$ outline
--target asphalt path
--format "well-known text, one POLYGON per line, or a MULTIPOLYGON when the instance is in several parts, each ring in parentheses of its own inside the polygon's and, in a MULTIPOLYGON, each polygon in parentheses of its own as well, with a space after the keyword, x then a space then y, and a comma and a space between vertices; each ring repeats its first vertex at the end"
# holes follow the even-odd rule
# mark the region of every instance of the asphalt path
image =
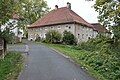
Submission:
POLYGON ((19 45, 13 46, 9 46, 8 49, 11 50, 21 51, 22 53, 25 57, 25 61, 24 65, 25 64, 23 69, 20 74, 18 78, 18 80, 97 80, 89 74, 79 66, 78 66, 58 53, 55 51, 51 49, 46 46, 41 45, 36 43, 30 42, 29 41, 30 52, 29 50, 29 55, 26 55, 28 54, 24 51, 25 49, 25 45, 19 45))

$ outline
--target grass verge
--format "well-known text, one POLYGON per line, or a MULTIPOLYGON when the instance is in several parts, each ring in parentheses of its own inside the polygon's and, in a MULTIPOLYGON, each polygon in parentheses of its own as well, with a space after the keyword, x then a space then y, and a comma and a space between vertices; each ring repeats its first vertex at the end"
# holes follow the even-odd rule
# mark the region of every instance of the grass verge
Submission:
POLYGON ((19 73, 21 70, 23 62, 23 57, 19 52, 13 51, 9 51, 5 57, 4 61, 3 59, 0 59, 0 80, 17 80, 17 78, 19 74, 19 73))
POLYGON ((89 65, 87 62, 88 56, 89 58, 90 53, 92 53, 92 52, 84 50, 76 50, 71 47, 71 46, 59 44, 53 44, 39 43, 50 47, 51 47, 59 51, 68 56, 77 63, 81 65, 80 66, 84 67, 86 71, 90 73, 92 75, 98 80, 108 80, 104 77, 102 77, 104 76, 100 74, 96 71, 90 66, 89 65))

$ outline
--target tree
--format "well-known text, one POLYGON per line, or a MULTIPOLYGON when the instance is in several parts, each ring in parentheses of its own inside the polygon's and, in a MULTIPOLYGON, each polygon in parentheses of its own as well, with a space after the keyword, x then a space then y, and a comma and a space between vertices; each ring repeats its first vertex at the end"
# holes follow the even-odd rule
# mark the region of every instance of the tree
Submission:
POLYGON ((12 6, 14 6, 13 1, 14 0, 1 0, 0 3, 0 12, 1 10, 0 15, 0 26, 4 24, 8 21, 12 14, 13 10, 14 7, 12 6))
POLYGON ((67 44, 71 45, 76 44, 76 40, 74 35, 69 31, 69 32, 65 30, 63 33, 63 41, 66 45, 67 44))
POLYGON ((113 31, 115 42, 118 42, 120 39, 120 0, 96 0, 96 2, 94 6, 94 8, 95 8, 98 13, 99 11, 99 17, 98 15, 99 22, 101 22, 105 27, 109 27, 109 29, 113 31))
MULTIPOLYGON (((32 23, 35 22, 35 21, 46 13, 47 13, 49 9, 47 5, 46 1, 42 0, 1 0, 0 3, 0 12, 1 10, 0 15, 0 34, 5 34, 2 32, 6 32, 5 31, 1 31, 2 29, 1 30, 1 25, 3 25, 9 21, 9 19, 11 19, 13 15, 13 13, 17 13, 15 14, 19 15, 19 19, 18 24, 19 28, 22 28, 26 33, 27 35, 27 25, 32 23)), ((7 30, 13 29, 13 27, 10 23, 10 25, 8 25, 7 30)), ((5 35, 4 38, 6 38, 5 35)), ((6 34, 8 33, 4 33, 6 34)), ((0 36, 1 38, 1 35, 0 36)))
POLYGON ((60 43, 61 39, 61 35, 58 31, 52 30, 51 30, 47 32, 46 37, 46 42, 51 43, 60 43))
POLYGON ((40 18, 49 11, 50 8, 48 6, 46 1, 42 0, 25 0, 21 1, 18 1, 19 5, 17 6, 19 6, 18 13, 20 17, 18 24, 19 24, 20 28, 22 28, 24 31, 25 34, 26 32, 25 36, 27 33, 27 26, 31 24, 40 18))
POLYGON ((40 18, 49 11, 50 8, 48 6, 46 1, 42 0, 23 0, 25 1, 20 1, 17 3, 22 3, 18 6, 20 7, 18 13, 19 11, 19 14, 22 22, 23 21, 27 23, 27 24, 31 24, 40 18))

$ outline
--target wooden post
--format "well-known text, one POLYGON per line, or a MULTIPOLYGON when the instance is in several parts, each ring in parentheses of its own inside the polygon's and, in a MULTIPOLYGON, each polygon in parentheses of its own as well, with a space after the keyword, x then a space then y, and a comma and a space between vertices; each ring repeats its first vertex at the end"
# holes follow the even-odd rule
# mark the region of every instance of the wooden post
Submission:
POLYGON ((4 60, 5 54, 5 50, 4 45, 5 47, 4 43, 4 39, 0 38, 0 57, 1 55, 4 60))
POLYGON ((3 55, 3 60, 5 56, 5 46, 4 48, 5 44, 4 43, 4 39, 2 40, 3 46, 2 45, 3 49, 3 53, 2 57, 3 55))
POLYGON ((0 59, 1 57, 4 58, 2 57, 3 53, 3 49, 1 43, 1 39, 0 42, 0 59))

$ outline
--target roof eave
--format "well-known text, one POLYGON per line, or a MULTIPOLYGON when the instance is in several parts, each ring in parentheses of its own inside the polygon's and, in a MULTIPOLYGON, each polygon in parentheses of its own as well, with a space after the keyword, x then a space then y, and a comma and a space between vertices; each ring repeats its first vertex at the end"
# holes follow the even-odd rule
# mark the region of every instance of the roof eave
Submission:
POLYGON ((51 24, 41 25, 31 26, 27 28, 34 28, 38 27, 51 26, 56 25, 67 24, 71 24, 75 22, 66 22, 64 23, 59 23, 51 24))

